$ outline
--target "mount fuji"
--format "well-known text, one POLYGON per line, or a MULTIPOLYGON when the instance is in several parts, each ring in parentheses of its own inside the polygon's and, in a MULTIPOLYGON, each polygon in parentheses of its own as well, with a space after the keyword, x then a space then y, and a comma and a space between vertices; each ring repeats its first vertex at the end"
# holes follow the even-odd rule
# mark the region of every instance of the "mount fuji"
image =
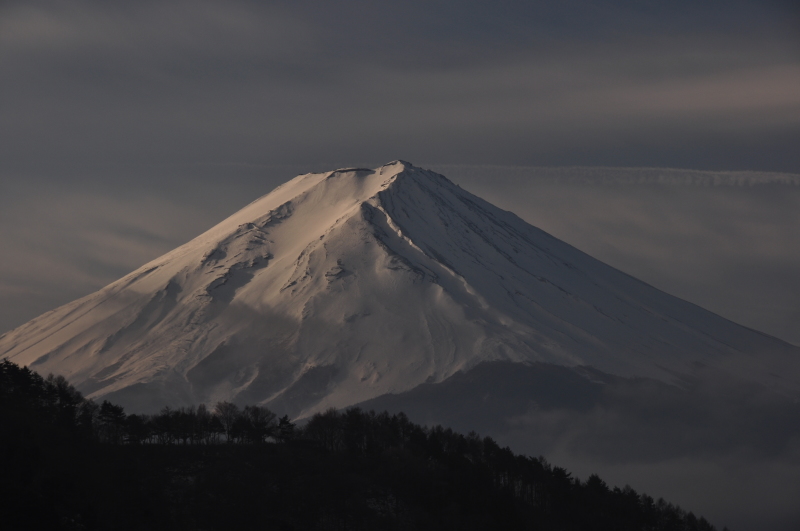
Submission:
MULTIPOLYGON (((193 240, 90 295, 45 314, 0 337, 0 356, 40 372, 62 374, 91 398, 108 398, 135 412, 219 400, 262 404, 298 419, 333 406, 338 408, 428 388, 501 365, 517 375, 541 366, 557 372, 565 370, 591 384, 614 378, 641 379, 683 389, 702 376, 718 375, 791 398, 800 397, 800 349, 727 320, 652 287, 597 260, 460 188, 439 174, 397 160, 376 169, 353 168, 297 176, 193 240)), ((495 377, 491 386, 535 386, 535 380, 495 377)))

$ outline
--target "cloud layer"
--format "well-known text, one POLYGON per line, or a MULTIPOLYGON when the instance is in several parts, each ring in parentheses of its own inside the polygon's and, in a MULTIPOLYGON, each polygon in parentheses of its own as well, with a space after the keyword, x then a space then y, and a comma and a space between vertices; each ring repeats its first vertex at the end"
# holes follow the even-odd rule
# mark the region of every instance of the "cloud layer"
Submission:
POLYGON ((111 174, 134 165, 208 163, 286 164, 349 160, 385 161, 398 157, 442 163, 568 165, 659 166, 730 170, 800 171, 800 156, 795 148, 800 128, 800 31, 800 10, 790 2, 739 2, 735 5, 679 1, 665 8, 633 1, 501 2, 491 9, 474 2, 407 2, 390 6, 358 1, 342 5, 296 2, 139 2, 132 4, 100 2, 5 2, 0 9, 0 67, 5 74, 0 93, 4 105, 0 131, 4 166, 28 173, 102 166, 111 174))

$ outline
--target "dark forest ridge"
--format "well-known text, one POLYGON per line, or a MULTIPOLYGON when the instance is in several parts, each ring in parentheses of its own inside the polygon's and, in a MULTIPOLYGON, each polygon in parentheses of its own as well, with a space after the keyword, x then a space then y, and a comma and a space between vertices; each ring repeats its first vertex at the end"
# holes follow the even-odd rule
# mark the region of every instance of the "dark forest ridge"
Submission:
POLYGON ((355 410, 318 412, 303 428, 296 428, 285 418, 278 421, 268 409, 248 406, 241 410, 227 402, 217 404, 212 414, 205 407, 166 409, 155 415, 125 415, 123 408, 104 401, 100 406, 85 398, 61 377, 45 378, 5 360, 0 363, 0 421, 4 427, 0 441, 4 462, 0 507, 6 529, 163 529, 186 528, 221 529, 463 529, 582 529, 713 531, 712 524, 671 504, 636 493, 630 487, 611 489, 595 474, 583 482, 544 460, 517 455, 474 433, 464 436, 442 427, 422 428, 404 416, 355 410))

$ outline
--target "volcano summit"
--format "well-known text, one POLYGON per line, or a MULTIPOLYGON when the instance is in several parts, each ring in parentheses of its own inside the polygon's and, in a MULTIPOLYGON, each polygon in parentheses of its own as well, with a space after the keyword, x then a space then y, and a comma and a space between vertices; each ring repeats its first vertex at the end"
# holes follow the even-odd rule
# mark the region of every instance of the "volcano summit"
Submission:
POLYGON ((444 381, 490 361, 532 366, 541 363, 574 368, 589 378, 593 370, 610 375, 645 378, 681 387, 701 374, 716 373, 764 386, 791 397, 800 396, 799 348, 738 325, 630 277, 471 194, 437 174, 398 160, 374 170, 355 168, 297 176, 198 237, 97 292, 52 311, 0 337, 0 356, 41 372, 63 374, 89 397, 106 397, 136 411, 222 400, 261 404, 299 418, 330 407, 342 407, 444 381))

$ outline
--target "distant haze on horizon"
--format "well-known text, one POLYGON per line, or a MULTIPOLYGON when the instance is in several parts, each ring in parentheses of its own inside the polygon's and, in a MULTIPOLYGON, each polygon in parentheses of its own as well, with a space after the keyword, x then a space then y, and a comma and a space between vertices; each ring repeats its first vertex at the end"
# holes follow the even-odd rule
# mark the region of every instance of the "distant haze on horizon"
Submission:
POLYGON ((800 5, 791 1, 675 2, 665 5, 626 1, 508 2, 347 2, 149 1, 130 3, 44 1, 34 3, 11 0, 0 4, 0 241, 0 333, 101 286, 182 243, 299 172, 328 170, 358 163, 373 167, 399 157, 441 172, 472 191, 628 273, 744 324, 800 345, 800 318, 798 188, 796 182, 748 183, 565 181, 546 176, 534 168, 561 166, 664 167, 700 170, 800 173, 800 5))

